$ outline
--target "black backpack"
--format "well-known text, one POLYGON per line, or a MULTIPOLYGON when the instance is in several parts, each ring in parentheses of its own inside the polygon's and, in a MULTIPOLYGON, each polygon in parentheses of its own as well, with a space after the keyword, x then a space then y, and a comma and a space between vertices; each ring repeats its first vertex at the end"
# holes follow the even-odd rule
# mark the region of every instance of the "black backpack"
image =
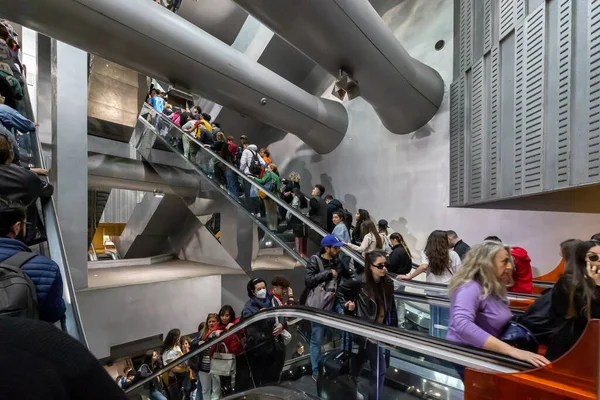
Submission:
POLYGON ((341 210, 343 213, 344 222, 348 228, 349 230, 352 225, 353 219, 353 214, 345 208, 341 209, 341 210))
POLYGON ((29 252, 20 252, 0 263, 0 290, 3 294, 0 298, 0 316, 6 316, 23 317, 37 319, 38 313, 36 289, 34 284, 28 275, 21 270, 21 266, 37 255, 29 252))
POLYGON ((252 150, 250 150, 252 154, 252 157, 248 167, 249 171, 250 174, 259 176, 262 170, 262 167, 258 157, 258 153, 252 150))

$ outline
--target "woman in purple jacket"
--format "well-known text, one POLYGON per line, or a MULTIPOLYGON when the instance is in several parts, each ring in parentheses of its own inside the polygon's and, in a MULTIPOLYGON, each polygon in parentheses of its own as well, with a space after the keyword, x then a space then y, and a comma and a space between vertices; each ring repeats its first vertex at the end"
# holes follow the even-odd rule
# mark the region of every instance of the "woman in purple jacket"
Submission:
POLYGON ((500 243, 491 241, 486 241, 471 248, 466 257, 461 267, 454 275, 449 286, 449 290, 451 298, 450 317, 447 340, 493 351, 530 363, 534 366, 539 367, 549 364, 548 360, 540 355, 515 348, 498 339, 505 329, 512 318, 506 297, 506 285, 510 280, 512 264, 509 248, 500 243))

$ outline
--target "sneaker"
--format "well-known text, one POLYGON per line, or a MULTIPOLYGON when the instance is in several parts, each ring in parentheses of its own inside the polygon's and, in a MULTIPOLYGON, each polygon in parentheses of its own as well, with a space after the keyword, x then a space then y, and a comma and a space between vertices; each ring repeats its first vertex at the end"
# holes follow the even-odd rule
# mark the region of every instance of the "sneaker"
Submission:
POLYGON ((317 382, 317 376, 316 375, 312 375, 312 379, 316 382, 317 382))

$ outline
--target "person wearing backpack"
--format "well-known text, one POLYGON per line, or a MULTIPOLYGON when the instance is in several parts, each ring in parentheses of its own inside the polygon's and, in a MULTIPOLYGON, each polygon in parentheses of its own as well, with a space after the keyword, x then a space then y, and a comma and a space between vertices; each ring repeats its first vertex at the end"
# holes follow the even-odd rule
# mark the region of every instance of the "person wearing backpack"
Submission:
MULTIPOLYGON (((251 179, 260 175, 261 169, 265 164, 264 162, 257 152, 257 146, 253 144, 249 144, 243 151, 240 161, 240 170, 250 177, 251 179)), ((259 213, 259 206, 257 203, 257 197, 251 197, 251 190, 252 186, 250 182, 244 180, 243 185, 245 201, 245 209, 255 214, 259 213)))
POLYGON ((333 213, 336 211, 342 210, 343 206, 341 202, 337 199, 336 199, 331 195, 326 195, 325 198, 325 202, 327 205, 327 232, 332 233, 335 227, 335 225, 332 219, 333 217, 333 213))
POLYGON ((0 316, 12 316, 36 318, 52 323, 59 321, 64 317, 66 309, 63 297, 63 280, 58 265, 50 259, 33 253, 23 242, 25 236, 26 208, 19 204, 0 199, 0 270, 5 276, 0 285, 0 289, 3 293, 0 303, 0 316))
MULTIPOLYGON (((333 235, 326 235, 321 241, 321 249, 319 253, 310 257, 305 276, 305 290, 301 300, 301 304, 326 311, 332 311, 343 313, 342 305, 336 299, 337 287, 341 280, 351 280, 355 279, 355 273, 348 263, 343 263, 339 256, 340 248, 344 245, 333 235)), ((322 342, 325 332, 325 326, 318 323, 311 322, 310 354, 313 378, 316 382, 318 375, 318 367, 322 352, 322 342)))

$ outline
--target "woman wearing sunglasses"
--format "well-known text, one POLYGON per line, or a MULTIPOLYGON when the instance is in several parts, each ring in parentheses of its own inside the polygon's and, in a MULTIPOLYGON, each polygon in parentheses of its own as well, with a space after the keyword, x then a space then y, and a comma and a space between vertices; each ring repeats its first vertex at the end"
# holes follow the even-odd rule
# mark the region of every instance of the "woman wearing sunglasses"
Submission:
POLYGON ((571 255, 565 267, 565 272, 559 279, 552 290, 551 315, 554 320, 555 331, 550 338, 546 355, 549 360, 555 360, 567 352, 578 340, 584 331, 589 320, 600 318, 600 242, 594 241, 577 241, 571 248, 571 255))
MULTIPOLYGON (((387 277, 386 258, 384 251, 373 251, 365 254, 365 273, 354 280, 344 281, 338 288, 338 299, 344 306, 345 314, 354 315, 367 321, 373 323, 396 327, 398 326, 397 313, 394 295, 394 286, 391 278, 387 277)), ((376 343, 355 336, 353 340, 357 341, 360 349, 352 373, 357 376, 364 363, 368 360, 371 366, 372 373, 369 398, 375 400, 377 393, 382 393, 386 369, 386 365, 383 353, 376 343)))

